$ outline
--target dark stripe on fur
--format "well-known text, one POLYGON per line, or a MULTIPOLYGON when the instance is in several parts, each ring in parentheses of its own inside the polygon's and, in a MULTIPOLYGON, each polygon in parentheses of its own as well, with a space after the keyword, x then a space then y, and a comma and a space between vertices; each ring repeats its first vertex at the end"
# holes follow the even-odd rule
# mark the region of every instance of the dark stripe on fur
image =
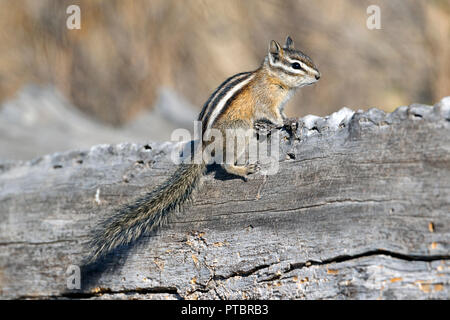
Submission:
POLYGON ((228 84, 210 104, 210 107, 207 114, 204 118, 202 124, 202 130, 203 134, 206 130, 206 127, 210 117, 217 105, 221 100, 228 92, 228 91, 233 89, 235 86, 241 82, 246 80, 253 73, 251 72, 246 72, 239 75, 246 74, 246 76, 240 78, 228 84))
MULTIPOLYGON (((272 68, 279 70, 283 72, 292 76, 301 76, 304 74, 299 74, 291 72, 279 66, 271 65, 272 68)), ((284 64, 284 63, 282 64, 286 66, 287 67, 289 67, 284 64)))
POLYGON ((224 106, 218 115, 214 120, 212 124, 212 127, 218 119, 223 115, 231 104, 241 92, 242 92, 250 85, 248 84, 247 84, 237 91, 229 98, 224 106))
POLYGON ((249 72, 241 72, 243 73, 239 73, 232 76, 227 79, 218 87, 216 89, 210 96, 203 106, 203 107, 198 117, 198 121, 204 121, 203 117, 208 109, 209 106, 212 99, 217 93, 220 90, 228 83, 234 79, 249 72))

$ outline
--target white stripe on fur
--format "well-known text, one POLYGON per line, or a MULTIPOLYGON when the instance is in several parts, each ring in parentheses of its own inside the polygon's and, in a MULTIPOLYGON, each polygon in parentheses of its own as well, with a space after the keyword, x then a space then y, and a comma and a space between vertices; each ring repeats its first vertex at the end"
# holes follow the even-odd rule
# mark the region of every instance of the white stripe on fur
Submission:
POLYGON ((212 106, 214 109, 211 115, 207 121, 207 125, 206 129, 210 129, 215 120, 220 113, 227 102, 236 92, 242 88, 252 80, 255 76, 256 75, 252 74, 246 79, 236 84, 236 85, 229 89, 225 96, 220 100, 218 102, 215 106, 212 106))

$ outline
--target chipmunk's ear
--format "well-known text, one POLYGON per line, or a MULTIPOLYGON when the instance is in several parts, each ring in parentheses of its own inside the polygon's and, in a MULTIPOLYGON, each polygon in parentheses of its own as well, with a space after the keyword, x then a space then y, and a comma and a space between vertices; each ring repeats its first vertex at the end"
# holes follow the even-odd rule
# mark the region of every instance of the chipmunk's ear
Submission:
POLYGON ((270 42, 269 49, 269 57, 271 57, 271 59, 276 60, 283 54, 283 50, 278 42, 277 42, 273 40, 270 42))
POLYGON ((294 43, 290 36, 287 36, 285 46, 285 48, 290 49, 294 49, 294 43))

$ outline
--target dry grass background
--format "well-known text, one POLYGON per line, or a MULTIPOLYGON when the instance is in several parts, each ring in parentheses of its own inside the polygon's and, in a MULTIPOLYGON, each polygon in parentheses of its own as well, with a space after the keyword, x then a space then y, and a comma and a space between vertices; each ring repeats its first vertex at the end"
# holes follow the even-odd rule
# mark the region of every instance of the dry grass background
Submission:
POLYGON ((266 53, 268 43, 272 39, 283 41, 287 34, 292 36, 297 46, 311 56, 322 72, 322 78, 317 85, 301 89, 286 111, 291 117, 309 114, 325 115, 344 106, 356 109, 376 106, 390 112, 396 106, 418 102, 432 104, 450 92, 450 2, 446 0, 369 0, 264 1, 258 0, 235 1, 201 0, 85 0, 1 0, 0 8, 0 102, 11 96, 24 85, 31 82, 55 84, 76 106, 96 118, 110 124, 119 125, 138 115, 141 110, 151 107, 161 86, 172 87, 200 109, 203 103, 216 86, 232 74, 257 68, 266 53), (366 25, 366 9, 371 3, 381 6, 382 30, 367 30, 366 25), (72 3, 81 6, 81 30, 67 30, 66 25, 66 7, 72 3))

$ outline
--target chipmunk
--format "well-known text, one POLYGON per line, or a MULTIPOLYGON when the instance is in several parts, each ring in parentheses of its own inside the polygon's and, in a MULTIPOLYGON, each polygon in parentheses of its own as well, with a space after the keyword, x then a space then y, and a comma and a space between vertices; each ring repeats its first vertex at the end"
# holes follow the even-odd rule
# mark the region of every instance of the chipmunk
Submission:
MULTIPOLYGON (((239 73, 225 80, 214 92, 205 103, 198 118, 202 123, 203 134, 209 129, 219 129, 225 138, 225 129, 253 129, 255 122, 261 120, 268 121, 275 126, 282 127, 285 118, 283 110, 286 103, 297 88, 315 83, 320 79, 320 73, 310 58, 302 52, 295 49, 292 39, 288 35, 284 47, 274 40, 270 42, 268 53, 260 67, 254 71, 239 73)), ((98 260, 119 246, 128 244, 138 239, 141 235, 149 233, 161 225, 167 218, 168 214, 179 209, 186 201, 190 199, 193 191, 198 185, 206 169, 206 162, 199 163, 180 164, 173 175, 161 185, 132 204, 125 206, 99 227, 90 243, 91 253, 86 263, 92 263, 98 260)), ((223 166, 226 172, 245 178, 257 169, 254 164, 239 165, 227 162, 223 166)), ((235 150, 235 160, 242 154, 243 150, 235 150)), ((203 141, 200 145, 199 152, 203 150, 208 143, 203 141)))

